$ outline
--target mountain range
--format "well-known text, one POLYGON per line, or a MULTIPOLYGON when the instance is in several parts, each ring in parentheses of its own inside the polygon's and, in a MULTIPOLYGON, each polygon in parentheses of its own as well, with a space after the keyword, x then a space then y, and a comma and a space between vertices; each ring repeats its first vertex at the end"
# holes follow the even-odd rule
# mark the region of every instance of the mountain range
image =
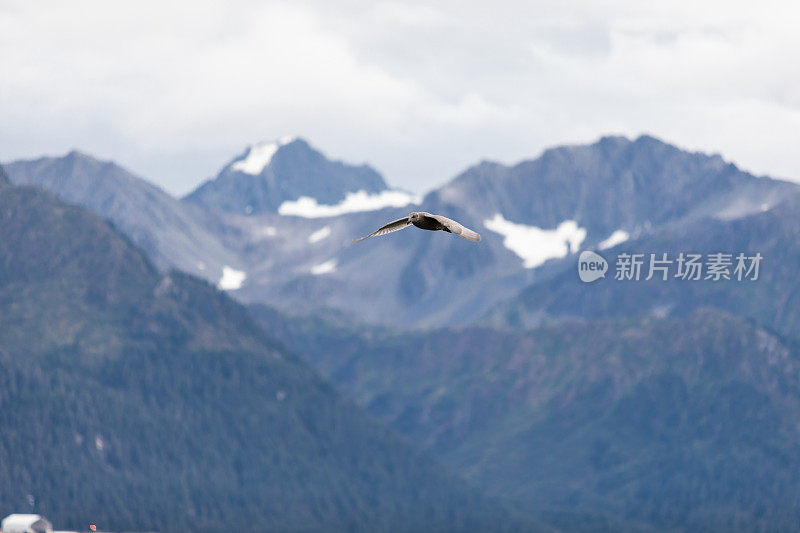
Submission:
MULTIPOLYGON (((511 166, 483 161, 421 198, 390 188, 372 168, 330 161, 300 138, 253 145, 181 201, 109 162, 100 162, 75 151, 64 157, 12 162, 6 167, 13 182, 44 186, 67 200, 83 205, 106 217, 153 257, 159 268, 175 268, 210 280, 246 304, 265 304, 295 313, 312 313, 325 309, 341 313, 352 320, 383 325, 438 326, 476 322, 492 316, 505 325, 536 323, 540 320, 580 314, 580 310, 546 309, 535 287, 550 287, 550 277, 561 275, 565 284, 575 286, 575 255, 579 249, 600 249, 645 242, 665 233, 700 238, 705 227, 728 227, 749 216, 773 212, 799 192, 796 184, 748 174, 716 155, 686 152, 647 135, 631 140, 621 137, 605 137, 593 144, 547 149, 540 157, 511 166), (411 209, 443 213, 479 231, 484 237, 480 245, 412 231, 354 244, 350 242, 389 221, 406 215, 411 209), (527 289, 534 304, 512 301, 527 289)), ((676 306, 655 296, 651 308, 670 309, 676 306)), ((573 300, 559 297, 556 302, 563 307, 573 300)), ((586 298, 590 293, 578 289, 578 297, 586 298)))

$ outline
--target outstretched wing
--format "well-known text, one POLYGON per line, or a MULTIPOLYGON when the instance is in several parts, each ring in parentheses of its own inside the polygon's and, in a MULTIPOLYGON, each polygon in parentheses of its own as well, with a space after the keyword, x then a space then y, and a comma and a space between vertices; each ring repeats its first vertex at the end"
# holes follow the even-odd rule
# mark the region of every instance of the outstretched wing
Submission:
POLYGON ((367 238, 374 236, 378 236, 386 234, 403 229, 408 226, 410 223, 408 216, 389 223, 383 226, 374 232, 364 237, 359 238, 354 240, 353 242, 359 242, 367 238))
POLYGON ((476 242, 481 240, 480 234, 470 229, 451 219, 440 215, 430 214, 430 216, 435 219, 452 233, 456 234, 468 240, 476 242))

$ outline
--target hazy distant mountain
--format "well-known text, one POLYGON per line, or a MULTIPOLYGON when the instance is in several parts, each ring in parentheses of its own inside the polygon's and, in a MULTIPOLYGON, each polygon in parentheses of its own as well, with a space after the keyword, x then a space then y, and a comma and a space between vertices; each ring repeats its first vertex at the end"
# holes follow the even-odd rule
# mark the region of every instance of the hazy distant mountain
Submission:
POLYGON ((35 185, 49 190, 67 202, 83 205, 112 222, 146 252, 161 269, 170 267, 200 275, 208 271, 218 276, 224 264, 232 264, 232 254, 217 235, 225 231, 224 223, 210 211, 178 201, 162 190, 112 162, 98 160, 88 155, 74 151, 62 157, 46 157, 34 160, 17 161, 5 164, 9 176, 15 184, 35 185))
MULTIPOLYGON (((494 163, 480 163, 421 199, 388 188, 373 170, 330 161, 301 139, 255 145, 227 165, 218 178, 205 184, 181 202, 109 163, 91 162, 75 153, 62 159, 15 163, 9 166, 12 181, 37 183, 112 220, 136 242, 163 263, 203 277, 247 303, 264 303, 294 312, 338 311, 358 321, 415 327, 476 322, 530 285, 541 287, 565 268, 574 267, 574 253, 585 248, 607 248, 711 218, 725 222, 770 209, 799 190, 798 185, 750 175, 714 156, 687 152, 645 135, 635 140, 608 136, 591 145, 559 147, 545 151, 539 158, 508 167, 494 163), (450 216, 481 233, 484 239, 477 245, 448 235, 409 230, 355 244, 351 240, 413 210, 425 210, 450 216)), ((536 317, 541 308, 534 306, 531 316, 536 317)))
POLYGON ((314 199, 318 204, 329 205, 337 204, 344 200, 347 194, 362 191, 368 194, 379 193, 387 189, 383 177, 367 165, 354 166, 338 161, 330 161, 321 153, 310 146, 305 140, 297 138, 287 138, 253 145, 226 165, 215 178, 206 182, 185 198, 190 202, 239 214, 276 213, 284 202, 297 200, 302 197, 314 199))
POLYGON ((577 228, 586 230, 580 246, 584 248, 597 245, 617 231, 632 235, 678 221, 715 214, 735 207, 741 210, 759 211, 764 204, 773 205, 788 191, 800 190, 796 185, 767 178, 757 178, 724 161, 720 156, 688 152, 649 136, 642 136, 632 141, 623 137, 605 137, 590 145, 562 146, 546 150, 540 157, 508 167, 495 163, 483 163, 469 169, 432 194, 443 204, 456 206, 489 220, 498 213, 505 221, 552 231, 567 221, 574 221, 577 228))
MULTIPOLYGON (((523 332, 503 332, 485 328, 466 328, 397 334, 379 329, 365 330, 323 320, 291 320, 260 307, 255 315, 368 411, 432 453, 481 488, 532 509, 568 507, 591 513, 608 513, 670 531, 791 530, 800 518, 800 353, 795 345, 744 319, 708 308, 680 319, 629 319, 570 322, 523 332)), ((566 522, 575 525, 573 512, 566 522)))
POLYGON ((267 338, 241 306, 206 283, 178 272, 160 273, 142 252, 112 227, 84 209, 68 205, 37 188, 12 186, 0 183, 0 497, 5 513, 33 509, 63 527, 81 529, 89 522, 110 530, 217 531, 236 529, 312 530, 460 530, 531 529, 461 485, 428 458, 415 452, 344 399, 300 361, 267 338))

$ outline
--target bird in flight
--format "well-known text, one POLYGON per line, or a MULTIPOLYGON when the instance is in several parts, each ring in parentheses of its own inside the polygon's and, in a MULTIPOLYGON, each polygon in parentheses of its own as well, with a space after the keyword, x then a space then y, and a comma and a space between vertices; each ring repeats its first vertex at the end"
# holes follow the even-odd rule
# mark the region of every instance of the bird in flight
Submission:
POLYGON ((354 242, 359 242, 370 237, 383 235, 406 228, 411 224, 421 229, 435 231, 441 230, 458 235, 468 240, 476 242, 481 240, 481 236, 476 232, 451 219, 438 215, 425 212, 412 212, 407 216, 389 223, 370 234, 364 237, 354 240, 354 242))

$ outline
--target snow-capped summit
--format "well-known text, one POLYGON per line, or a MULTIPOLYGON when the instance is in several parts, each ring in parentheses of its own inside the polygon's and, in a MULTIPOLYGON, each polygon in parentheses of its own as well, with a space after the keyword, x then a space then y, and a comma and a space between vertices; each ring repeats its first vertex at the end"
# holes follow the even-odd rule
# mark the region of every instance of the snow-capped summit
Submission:
POLYGON ((422 203, 422 198, 398 189, 386 189, 378 193, 369 195, 366 191, 347 192, 344 200, 334 205, 319 204, 314 198, 302 196, 295 201, 289 200, 282 203, 278 209, 278 214, 308 218, 319 218, 332 217, 348 213, 380 210, 387 207, 400 207, 422 203))
POLYGON ((346 200, 351 194, 377 195, 388 189, 381 175, 367 165, 354 166, 338 161, 331 161, 301 138, 285 137, 274 141, 258 143, 249 147, 225 166, 215 178, 206 182, 185 198, 189 201, 208 207, 214 207, 225 211, 249 215, 277 211, 286 202, 296 202, 302 198, 309 198, 321 206, 335 206, 346 200))
POLYGON ((246 154, 240 159, 231 163, 231 168, 248 174, 255 175, 260 174, 267 165, 271 162, 272 158, 279 148, 294 141, 296 138, 292 136, 286 136, 275 141, 263 142, 252 145, 248 148, 246 154))

